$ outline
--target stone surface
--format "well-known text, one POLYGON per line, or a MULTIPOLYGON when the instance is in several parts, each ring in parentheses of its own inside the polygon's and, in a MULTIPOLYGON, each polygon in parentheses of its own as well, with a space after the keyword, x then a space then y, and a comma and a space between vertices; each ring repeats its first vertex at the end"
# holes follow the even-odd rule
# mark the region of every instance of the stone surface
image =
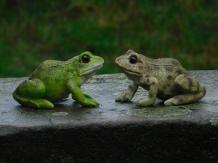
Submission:
POLYGON ((37 110, 23 107, 14 101, 11 95, 15 87, 26 78, 10 78, 0 79, 0 161, 9 162, 17 161, 22 162, 32 161, 51 162, 55 161, 62 162, 96 162, 139 162, 161 160, 170 161, 175 160, 180 162, 187 161, 199 161, 208 160, 213 161, 218 159, 217 153, 218 149, 218 70, 212 70, 210 71, 193 71, 192 75, 202 83, 207 88, 207 94, 201 101, 189 105, 166 107, 158 104, 154 107, 149 107, 139 108, 133 103, 138 99, 146 95, 146 91, 142 89, 138 90, 137 94, 132 103, 121 104, 114 101, 114 97, 120 92, 126 88, 129 82, 123 74, 105 75, 99 75, 92 78, 83 88, 86 92, 96 98, 101 104, 100 108, 91 109, 87 108, 82 108, 70 98, 57 104, 54 110, 37 110))

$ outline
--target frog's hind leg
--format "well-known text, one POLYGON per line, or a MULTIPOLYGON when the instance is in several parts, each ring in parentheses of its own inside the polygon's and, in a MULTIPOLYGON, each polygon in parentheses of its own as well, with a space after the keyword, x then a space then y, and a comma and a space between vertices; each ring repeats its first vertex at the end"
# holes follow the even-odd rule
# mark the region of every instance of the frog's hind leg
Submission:
POLYGON ((22 105, 24 106, 36 108, 53 108, 54 106, 51 102, 43 98, 45 95, 46 89, 44 84, 41 80, 37 79, 33 79, 31 80, 27 80, 21 83, 14 92, 13 95, 14 99, 22 105))
MULTIPOLYGON (((196 80, 189 77, 185 75, 181 74, 175 80, 175 82, 178 87, 178 89, 182 89, 183 90, 180 96, 180 94, 179 94, 165 101, 164 104, 168 106, 171 105, 179 105, 191 103, 200 100, 206 93, 206 89, 200 85, 200 83, 196 80)), ((177 91, 176 89, 175 91, 177 91)))

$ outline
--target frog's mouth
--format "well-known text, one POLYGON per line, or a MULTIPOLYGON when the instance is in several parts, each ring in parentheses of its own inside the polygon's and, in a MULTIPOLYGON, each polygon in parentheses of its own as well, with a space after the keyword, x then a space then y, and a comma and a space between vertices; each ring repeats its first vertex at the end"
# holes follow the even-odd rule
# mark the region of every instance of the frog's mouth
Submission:
POLYGON ((124 70, 124 74, 125 73, 130 75, 141 76, 139 73, 127 70, 124 70))
POLYGON ((138 72, 133 71, 125 69, 124 68, 124 73, 136 76, 140 76, 142 75, 138 72))
POLYGON ((83 76, 90 75, 94 75, 95 74, 97 70, 101 69, 103 66, 103 64, 98 64, 100 65, 97 65, 91 68, 87 69, 84 70, 80 72, 80 75, 83 76))
POLYGON ((121 65, 120 66, 119 62, 115 61, 116 65, 123 70, 125 74, 127 74, 136 76, 140 76, 142 75, 138 72, 130 70, 125 68, 121 65))

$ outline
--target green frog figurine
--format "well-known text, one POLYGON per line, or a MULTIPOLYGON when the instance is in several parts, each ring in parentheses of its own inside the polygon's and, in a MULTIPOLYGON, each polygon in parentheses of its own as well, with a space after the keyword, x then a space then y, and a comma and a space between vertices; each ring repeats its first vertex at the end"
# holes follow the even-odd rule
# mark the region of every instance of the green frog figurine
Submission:
POLYGON ((191 77, 188 73, 176 59, 170 58, 165 58, 153 59, 137 53, 132 50, 128 50, 125 54, 120 56, 121 57, 116 58, 115 63, 122 69, 129 79, 133 81, 129 86, 128 89, 115 98, 117 102, 127 102, 131 100, 136 92, 139 86, 149 91, 148 93, 148 97, 140 99, 137 103, 139 106, 143 106, 154 105, 156 98, 163 100, 165 105, 169 106, 170 105, 179 105, 191 103, 200 100, 206 93, 205 87, 201 86, 199 82, 191 77))
POLYGON ((99 103, 94 99, 88 95, 83 92, 80 87, 84 82, 95 74, 97 70, 103 66, 104 61, 102 57, 96 56, 90 52, 86 51, 81 54, 70 59, 66 61, 48 60, 41 63, 30 76, 29 79, 21 83, 16 89, 13 93, 14 99, 22 105, 24 106, 42 109, 45 108, 49 109, 54 107, 53 102, 59 101, 63 99, 68 97, 71 92, 71 94, 73 99, 79 103, 83 106, 88 107, 98 107, 99 103))

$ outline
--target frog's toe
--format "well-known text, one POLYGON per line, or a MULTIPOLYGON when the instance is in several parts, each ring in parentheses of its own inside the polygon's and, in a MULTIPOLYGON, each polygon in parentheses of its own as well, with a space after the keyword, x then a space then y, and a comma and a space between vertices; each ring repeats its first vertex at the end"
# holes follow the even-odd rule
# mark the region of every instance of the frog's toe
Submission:
POLYGON ((120 97, 121 96, 117 96, 115 99, 116 102, 122 102, 122 101, 120 97))
POLYGON ((85 100, 85 101, 82 105, 82 106, 87 107, 98 107, 99 105, 99 104, 96 100, 92 99, 89 99, 85 100))
POLYGON ((165 106, 169 106, 176 105, 175 101, 172 99, 168 99, 170 100, 166 100, 164 103, 165 106))
POLYGON ((149 106, 150 106, 154 104, 154 101, 149 99, 141 99, 139 100, 138 100, 136 104, 138 104, 136 105, 142 107, 149 106))
POLYGON ((91 105, 91 107, 98 107, 99 105, 100 104, 96 101, 93 101, 91 105))
POLYGON ((127 95, 120 95, 116 97, 115 100, 117 102, 121 102, 121 103, 125 102, 129 102, 131 98, 127 95))
POLYGON ((96 100, 92 98, 93 99, 89 101, 93 101, 91 103, 95 106, 97 106, 95 107, 99 106, 99 102, 96 100))
POLYGON ((45 99, 38 99, 31 102, 34 103, 36 107, 36 108, 41 109, 53 109, 54 108, 54 104, 49 101, 45 99))
POLYGON ((94 103, 90 103, 87 105, 83 105, 83 106, 92 108, 97 107, 100 105, 98 104, 94 103))
POLYGON ((53 102, 52 104, 50 101, 49 101, 45 99, 41 99, 31 98, 21 96, 16 93, 13 93, 13 95, 14 99, 18 102, 23 106, 31 107, 39 109, 50 109, 54 108, 53 102))

